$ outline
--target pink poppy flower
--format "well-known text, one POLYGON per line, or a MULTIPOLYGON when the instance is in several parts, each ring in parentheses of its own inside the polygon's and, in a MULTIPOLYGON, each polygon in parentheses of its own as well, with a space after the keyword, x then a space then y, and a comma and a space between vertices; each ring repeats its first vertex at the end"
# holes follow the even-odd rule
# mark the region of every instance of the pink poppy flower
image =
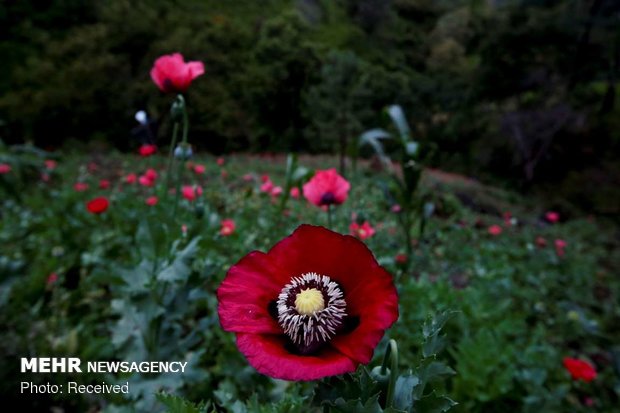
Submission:
POLYGON ((125 182, 128 184, 134 184, 137 180, 137 175, 134 173, 129 173, 125 178, 125 182))
POLYGON ((173 53, 173 54, 161 56, 155 62, 150 74, 152 79, 161 91, 165 93, 182 93, 186 91, 193 80, 204 73, 204 66, 202 62, 197 61, 185 62, 183 56, 179 53, 173 53))
POLYGON ((339 205, 346 201, 350 187, 349 182, 337 173, 336 169, 321 170, 317 171, 310 181, 303 185, 303 192, 304 196, 308 201, 317 206, 321 206, 334 204, 339 205))
POLYGON ((399 204, 395 204, 390 208, 391 212, 396 213, 400 213, 402 210, 401 206, 399 204))
POLYGON ((276 186, 272 188, 270 192, 270 195, 275 198, 281 195, 283 191, 282 187, 278 186, 276 186))
POLYGON ((356 222, 351 223, 349 228, 350 230, 350 234, 362 240, 367 239, 371 237, 375 234, 375 229, 370 225, 368 221, 364 221, 361 225, 356 222))
POLYGON ((203 191, 201 187, 199 186, 194 186, 186 185, 182 187, 182 194, 184 198, 191 202, 192 202, 198 197, 202 195, 203 191))
POLYGON ((0 163, 0 174, 8 174, 12 169, 10 165, 5 163, 0 163))
POLYGON ((261 182, 265 183, 269 181, 270 181, 270 179, 268 175, 267 174, 263 174, 265 175, 262 175, 260 179, 261 179, 261 182))
POLYGON ((147 198, 146 197, 145 203, 146 205, 151 206, 155 206, 158 202, 158 198, 155 196, 151 196, 147 198))
POLYGON ((49 286, 55 283, 58 279, 58 275, 55 273, 50 273, 47 278, 46 280, 46 284, 49 286))
POLYGON ((499 225, 491 225, 487 230, 489 234, 493 236, 497 236, 501 234, 503 230, 502 229, 499 225))
POLYGON ((225 159, 222 157, 218 157, 220 158, 217 158, 216 162, 218 166, 223 166, 225 163, 225 159))
POLYGON ((194 172, 199 175, 202 174, 204 174, 206 170, 206 168, 204 165, 196 164, 198 165, 194 165, 193 168, 194 172))
POLYGON ((267 193, 271 193, 272 190, 274 186, 273 182, 270 181, 272 180, 266 180, 268 181, 263 181, 263 183, 260 187, 260 191, 263 192, 267 193))
POLYGON ((565 254, 565 249, 567 245, 566 241, 562 239, 556 239, 554 242, 555 250, 558 257, 563 257, 565 254))
POLYGON ((290 195, 292 198, 297 199, 300 197, 300 191, 298 187, 294 187, 290 189, 290 195))
POLYGON ((54 170, 56 168, 57 164, 58 163, 54 160, 45 160, 44 162, 46 169, 50 170, 54 170))
POLYGON ((235 230, 235 222, 231 219, 226 219, 222 220, 221 225, 220 234, 224 236, 228 236, 232 234, 235 230))
POLYGON ((250 182, 254 180, 254 178, 252 174, 247 174, 243 175, 242 179, 246 182, 250 182))
POLYGON ((157 146, 152 144, 143 144, 139 149, 139 154, 144 157, 147 157, 152 155, 156 153, 157 149, 157 146))
POLYGON ((150 187, 154 185, 155 183, 155 181, 151 179, 147 176, 145 175, 141 175, 138 179, 138 181, 140 185, 150 187))
POLYGON ((556 223, 559 221, 560 217, 559 213, 558 213, 554 211, 549 211, 545 214, 545 218, 548 222, 552 223, 556 223))
POLYGON ((156 171, 154 169, 150 168, 148 168, 144 175, 149 179, 154 181, 155 180, 157 179, 158 175, 156 171))
POLYGON ((397 265, 403 265, 407 263, 408 259, 407 255, 403 253, 400 253, 396 255, 394 259, 397 265))
POLYGON ((74 190, 78 192, 82 192, 87 190, 89 187, 90 186, 86 183, 82 182, 76 182, 74 185, 74 190))

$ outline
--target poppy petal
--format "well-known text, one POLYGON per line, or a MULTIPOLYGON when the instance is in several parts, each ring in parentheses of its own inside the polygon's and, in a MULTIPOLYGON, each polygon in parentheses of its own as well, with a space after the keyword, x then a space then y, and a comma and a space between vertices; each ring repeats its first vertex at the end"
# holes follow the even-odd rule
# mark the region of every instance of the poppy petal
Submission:
POLYGON ((261 252, 254 251, 243 258, 228 271, 225 279, 217 290, 218 303, 218 313, 223 330, 234 332, 255 333, 282 334, 282 329, 270 315, 268 309, 270 302, 276 299, 283 285, 281 279, 281 271, 272 262, 267 255, 261 252))
POLYGON ((244 354, 248 361, 258 372, 274 378, 285 380, 314 380, 324 377, 356 371, 356 363, 347 357, 329 348, 323 350, 315 356, 301 356, 290 353, 285 347, 286 341, 283 336, 248 334, 237 334, 237 345, 240 351, 244 354))

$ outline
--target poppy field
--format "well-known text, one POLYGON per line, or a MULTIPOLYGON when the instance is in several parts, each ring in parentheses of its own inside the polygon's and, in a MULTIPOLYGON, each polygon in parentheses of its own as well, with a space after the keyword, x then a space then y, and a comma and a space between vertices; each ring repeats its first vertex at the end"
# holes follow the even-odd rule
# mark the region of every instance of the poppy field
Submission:
POLYGON ((417 193, 426 200, 427 211, 423 233, 415 226, 409 250, 402 232, 402 207, 383 195, 382 185, 391 175, 363 160, 343 178, 334 168, 337 158, 273 155, 216 157, 197 154, 190 160, 175 161, 181 166, 178 193, 167 179, 168 158, 160 153, 86 155, 51 153, 24 147, 2 148, 2 202, 1 253, 2 394, 33 411, 46 411, 55 406, 63 411, 141 412, 146 411, 197 412, 388 412, 616 411, 620 381, 618 249, 614 232, 594 216, 579 217, 539 208, 537 201, 460 176, 429 169, 423 172, 417 193), (140 373, 24 374, 19 371, 18 357, 77 357, 84 361, 187 361, 184 373, 140 373), (130 384, 129 394, 18 394, 18 379, 35 383, 130 384), (316 313, 319 330, 304 323, 304 317, 316 313))
POLYGON ((613 0, 572 1, 268 0, 258 2, 113 0, 41 2, 27 0, 0 4, 0 259, 0 410, 45 413, 614 413, 620 412, 620 162, 618 79, 620 75, 620 3, 613 0))

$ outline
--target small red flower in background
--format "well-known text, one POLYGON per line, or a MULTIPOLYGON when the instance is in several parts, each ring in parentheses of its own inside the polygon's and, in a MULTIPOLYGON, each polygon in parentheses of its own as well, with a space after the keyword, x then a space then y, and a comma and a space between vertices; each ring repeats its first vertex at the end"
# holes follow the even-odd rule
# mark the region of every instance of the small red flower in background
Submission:
POLYGON ((546 239, 541 236, 538 236, 535 241, 536 245, 540 248, 543 248, 547 246, 547 242, 546 239))
POLYGON ((300 191, 298 187, 294 187, 290 189, 290 195, 292 198, 297 199, 300 197, 300 191))
POLYGON ((203 191, 201 187, 199 186, 194 186, 186 185, 182 187, 182 193, 183 197, 189 201, 193 201, 198 197, 202 195, 203 191))
POLYGON ((335 169, 330 169, 326 170, 318 170, 310 181, 303 185, 303 192, 304 196, 308 201, 317 206, 331 205, 334 204, 339 205, 346 201, 350 187, 349 182, 337 173, 335 169))
POLYGON ((218 166, 223 166, 225 163, 225 159, 222 157, 218 157, 220 158, 217 158, 216 162, 218 166))
POLYGON ((179 53, 173 53, 173 54, 161 56, 155 62, 150 74, 152 79, 161 91, 165 93, 182 93, 186 91, 194 79, 204 73, 204 66, 202 62, 197 61, 185 62, 183 56, 179 53))
POLYGON ((54 160, 45 160, 44 162, 45 168, 49 170, 54 170, 57 166, 57 162, 54 160))
POLYGON ((260 191, 263 192, 267 193, 271 193, 272 189, 273 189, 274 185, 272 181, 268 179, 269 180, 263 181, 263 183, 260 187, 260 191))
POLYGON ((0 163, 0 174, 8 174, 12 169, 10 165, 5 163, 0 163))
POLYGON ((221 225, 220 234, 224 236, 228 236, 232 234, 235 230, 235 222, 231 219, 225 219, 221 221, 221 225))
POLYGON ((228 172, 224 169, 222 169, 220 173, 221 177, 224 179, 228 177, 228 172))
POLYGON ((502 229, 499 225, 491 225, 487 230, 489 234, 493 236, 497 236, 501 234, 503 230, 502 229))
POLYGON ((139 149, 139 154, 144 157, 147 157, 152 155, 156 153, 157 149, 157 146, 152 144, 143 144, 139 149))
POLYGON ((89 186, 87 183, 81 182, 76 182, 74 185, 74 190, 78 192, 83 192, 87 190, 88 190, 89 186))
POLYGON ((402 209, 400 205, 399 204, 395 204, 391 206, 390 210, 394 213, 400 213, 402 209))
POLYGON ((58 275, 55 273, 50 273, 47 278, 46 280, 46 284, 49 286, 50 286, 56 282, 57 282, 58 278, 58 275))
POLYGON ((565 249, 567 245, 566 241, 562 239, 556 239, 554 242, 555 250, 558 257, 563 257, 565 254, 565 249))
POLYGON ((104 212, 108 209, 109 205, 109 202, 107 198, 103 197, 97 197, 87 202, 86 206, 88 211, 91 213, 96 214, 100 214, 104 212))
POLYGON ((281 195, 283 191, 282 187, 278 186, 275 186, 271 189, 270 194, 271 196, 275 198, 281 195))
POLYGON ((103 179, 99 181, 99 188, 102 189, 109 189, 111 185, 111 183, 109 180, 103 179))
POLYGON ((137 175, 133 173, 129 173, 125 178, 125 182, 128 184, 134 184, 137 180, 137 175))
POLYGON ((202 174, 204 174, 206 170, 206 168, 204 165, 198 164, 196 165, 194 165, 193 168, 194 172, 199 175, 202 174))
POLYGON ((401 265, 403 265, 407 263, 408 259, 407 255, 403 253, 400 253, 395 256, 395 260, 396 264, 401 265))
POLYGON ((158 202, 158 198, 155 196, 151 196, 147 198, 146 197, 145 203, 146 205, 151 206, 155 206, 158 202))
POLYGON ((355 371, 358 364, 366 364, 371 360, 374 350, 385 332, 398 318, 398 297, 392 278, 377 262, 370 250, 360 241, 353 237, 336 233, 321 227, 302 225, 289 236, 280 241, 266 253, 255 251, 250 253, 230 268, 224 280, 217 291, 219 319, 224 330, 235 333, 238 347, 253 367, 263 374, 285 380, 311 380, 355 371))
POLYGON ((552 211, 550 211, 545 214, 545 218, 548 222, 552 223, 556 223, 559 221, 560 217, 559 213, 552 211))
POLYGON ((95 162, 89 162, 87 166, 88 171, 92 173, 96 172, 99 168, 98 164, 95 162))
POLYGON ((149 187, 154 186, 156 180, 158 176, 157 172, 154 169, 150 168, 142 175, 138 178, 138 181, 141 185, 149 187))
POLYGON ((244 182, 250 182, 254 180, 254 176, 251 174, 244 174, 242 178, 244 182))
POLYGON ((375 234, 375 229, 370 225, 368 221, 364 221, 361 225, 356 222, 352 222, 349 227, 350 231, 350 234, 362 240, 367 239, 371 237, 375 234))
POLYGON ((596 370, 591 364, 586 361, 568 357, 563 358, 563 364, 565 368, 570 374, 573 380, 581 380, 586 382, 590 382, 596 378, 597 374, 596 370))

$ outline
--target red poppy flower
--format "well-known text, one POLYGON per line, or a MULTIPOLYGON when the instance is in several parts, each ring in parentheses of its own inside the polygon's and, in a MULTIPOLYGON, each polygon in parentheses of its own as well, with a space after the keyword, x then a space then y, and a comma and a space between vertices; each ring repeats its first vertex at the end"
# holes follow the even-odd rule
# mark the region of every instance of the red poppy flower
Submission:
POLYGON ((595 379, 597 375, 595 368, 591 364, 586 361, 568 357, 563 358, 563 364, 566 370, 570 373, 573 380, 582 380, 586 382, 589 382, 595 379))
POLYGON ((283 191, 282 187, 278 186, 275 186, 271 189, 270 194, 271 196, 275 198, 281 195, 283 191))
POLYGON ((99 188, 102 189, 109 189, 111 185, 111 183, 109 180, 105 179, 101 179, 99 183, 99 188))
POLYGON ((312 179, 303 186, 303 194, 308 201, 317 206, 321 206, 335 204, 341 204, 347 199, 350 186, 349 182, 341 176, 333 169, 321 170, 317 171, 312 179))
POLYGON ((206 170, 206 167, 203 165, 198 164, 193 166, 193 169, 195 173, 201 175, 199 174, 204 174, 206 170))
POLYGON ((152 155, 156 153, 157 149, 157 146, 152 144, 143 144, 139 149, 139 154, 144 157, 147 157, 152 155))
POLYGON ((202 62, 194 61, 185 63, 183 56, 179 52, 174 54, 161 56, 155 62, 150 74, 152 79, 159 89, 165 93, 181 93, 186 91, 193 80, 204 73, 204 66, 202 62))
POLYGON ((363 240, 367 239, 373 236, 376 232, 374 228, 366 221, 361 225, 356 222, 352 222, 349 227, 351 235, 355 236, 360 239, 363 240))
POLYGON ((221 225, 220 234, 224 236, 228 236, 232 234, 235 230, 235 222, 231 219, 226 219, 222 220, 221 225))
POLYGON ((155 206, 158 202, 158 198, 155 196, 150 196, 145 200, 145 204, 149 206, 155 206))
POLYGON ((10 165, 5 163, 0 163, 0 174, 8 174, 12 169, 10 165))
POLYGON ((490 235, 495 236, 497 236, 501 234, 502 232, 502 228, 498 225, 491 225, 488 229, 487 231, 490 235))
POLYGON ((300 196, 300 191, 298 187, 292 187, 290 190, 290 196, 295 199, 298 199, 300 196))
POLYGON ((96 214, 100 214, 104 212, 108 209, 109 205, 109 202, 107 198, 103 197, 98 197, 93 199, 86 204, 87 210, 91 213, 96 214))
POLYGON ((268 181, 263 181, 263 183, 260 187, 260 190, 261 192, 270 193, 274 186, 273 182, 270 180, 266 180, 268 181))
POLYGON ((223 329, 236 334, 238 347, 253 367, 261 373, 276 378, 288 380, 313 380, 354 371, 357 365, 368 363, 384 333, 398 318, 398 296, 391 277, 377 262, 370 250, 360 241, 353 237, 336 233, 322 227, 302 225, 289 236, 280 241, 266 253, 255 251, 250 253, 230 268, 224 280, 217 291, 219 319, 223 329))
POLYGON ((541 236, 537 236, 535 240, 536 245, 540 248, 542 248, 546 247, 547 243, 546 239, 545 238, 541 236))
POLYGON ((55 273, 50 273, 47 278, 46 283, 48 286, 54 284, 58 279, 58 275, 55 273))
POLYGON ((222 157, 218 157, 220 158, 217 158, 216 162, 218 166, 223 166, 225 163, 225 159, 222 157))

